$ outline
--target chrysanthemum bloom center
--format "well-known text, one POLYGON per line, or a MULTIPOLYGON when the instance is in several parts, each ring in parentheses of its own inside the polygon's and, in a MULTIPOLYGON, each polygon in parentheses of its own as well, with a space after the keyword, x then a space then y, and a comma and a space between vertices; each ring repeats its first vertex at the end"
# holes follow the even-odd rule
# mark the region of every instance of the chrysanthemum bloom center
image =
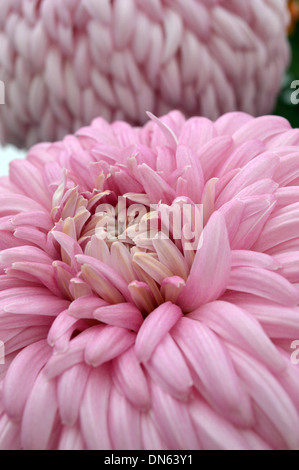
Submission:
POLYGON ((194 204, 189 198, 183 196, 175 199, 171 204, 166 204, 161 201, 157 204, 151 204, 150 198, 145 193, 128 193, 121 196, 110 190, 105 190, 104 186, 107 181, 102 171, 97 179, 97 188, 91 193, 80 193, 78 187, 74 186, 66 171, 63 180, 54 194, 52 216, 56 222, 52 235, 59 244, 64 268, 60 265, 60 274, 64 279, 63 285, 68 298, 72 300, 83 293, 89 292, 88 286, 92 286, 95 293, 108 303, 117 304, 128 301, 136 305, 145 317, 158 306, 168 301, 175 303, 182 290, 188 277, 196 251, 200 249, 203 224, 203 206, 194 204), (120 277, 110 276, 103 265, 117 265, 120 277), (80 271, 76 273, 77 279, 69 279, 69 269, 77 269, 80 265, 80 271), (120 278, 128 285, 123 290, 119 289, 120 278), (65 235, 72 239, 72 249, 69 245, 65 235), (98 260, 92 263, 90 257, 98 260), (67 287, 69 280, 72 284, 67 287))

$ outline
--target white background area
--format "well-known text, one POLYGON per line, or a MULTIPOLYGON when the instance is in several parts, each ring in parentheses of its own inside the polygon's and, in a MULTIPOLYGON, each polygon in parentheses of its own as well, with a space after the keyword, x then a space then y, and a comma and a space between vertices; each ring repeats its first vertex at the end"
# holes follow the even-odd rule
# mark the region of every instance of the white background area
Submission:
POLYGON ((12 146, 1 147, 1 144, 0 146, 0 176, 3 176, 8 175, 10 161, 17 158, 24 158, 26 154, 26 151, 22 150, 20 150, 12 146))

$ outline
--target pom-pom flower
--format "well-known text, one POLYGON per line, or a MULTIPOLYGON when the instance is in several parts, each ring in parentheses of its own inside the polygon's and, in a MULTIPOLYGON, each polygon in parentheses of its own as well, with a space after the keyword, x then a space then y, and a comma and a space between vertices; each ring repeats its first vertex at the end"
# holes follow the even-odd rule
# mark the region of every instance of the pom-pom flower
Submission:
POLYGON ((0 366, 0 449, 294 449, 299 448, 299 370, 291 361, 291 345, 299 336, 299 151, 299 130, 293 130, 283 118, 267 116, 255 119, 243 113, 226 114, 214 123, 205 118, 186 119, 175 111, 160 119, 154 118, 142 128, 133 128, 122 122, 108 123, 101 118, 61 142, 37 145, 29 151, 27 159, 12 162, 9 177, 0 178, 0 338, 5 348, 5 364, 0 366), (176 225, 174 207, 182 217, 176 225))
POLYGON ((6 107, 0 107, 0 140, 30 147, 37 142, 57 140, 87 124, 99 115, 110 122, 122 119, 135 125, 144 124, 145 111, 149 109, 157 115, 165 114, 174 108, 182 110, 187 116, 200 115, 214 120, 224 113, 237 110, 256 115, 266 114, 272 111, 288 59, 287 29, 290 16, 286 0, 69 0, 1 0, 0 31, 0 80, 4 81, 6 89, 6 107))

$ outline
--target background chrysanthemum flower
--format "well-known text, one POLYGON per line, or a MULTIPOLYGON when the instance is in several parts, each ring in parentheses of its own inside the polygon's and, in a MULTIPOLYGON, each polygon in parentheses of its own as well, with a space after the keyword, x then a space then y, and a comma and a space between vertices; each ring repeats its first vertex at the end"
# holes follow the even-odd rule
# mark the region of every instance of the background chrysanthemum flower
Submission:
POLYGON ((50 141, 62 138, 100 115, 109 121, 123 119, 134 124, 143 123, 145 111, 149 109, 159 116, 175 108, 180 109, 190 116, 195 114, 215 119, 225 112, 239 110, 258 116, 272 111, 288 59, 287 30, 290 15, 287 0, 253 0, 249 1, 227 0, 67 0, 1 0, 0 31, 0 78, 6 84, 6 106, 0 108, 0 140, 29 146, 39 141, 50 141))
MULTIPOLYGON (((101 118, 61 142, 37 145, 29 151, 27 159, 11 163, 10 176, 0 179, 0 339, 5 342, 6 364, 0 366, 0 449, 295 449, 299 447, 299 370, 291 362, 291 343, 299 337, 299 130, 293 130, 283 118, 267 116, 255 119, 243 113, 226 114, 214 123, 205 118, 186 119, 176 111, 160 119, 154 118, 142 128, 133 128, 122 122, 108 123, 101 118), (137 202, 147 207, 160 202, 169 207, 175 203, 203 204, 203 244, 199 250, 184 250, 184 239, 160 239, 135 236, 131 223, 126 232, 104 239, 96 234, 105 213, 102 206, 116 207, 119 196, 130 205, 137 202)), ((106 230, 113 226, 113 218, 108 209, 106 230)))

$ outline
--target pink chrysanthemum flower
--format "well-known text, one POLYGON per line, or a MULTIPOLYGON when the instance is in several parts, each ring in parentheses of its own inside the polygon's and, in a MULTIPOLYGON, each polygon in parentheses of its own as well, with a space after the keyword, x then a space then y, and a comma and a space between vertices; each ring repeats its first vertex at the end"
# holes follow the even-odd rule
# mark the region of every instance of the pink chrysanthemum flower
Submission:
POLYGON ((29 147, 39 141, 57 140, 87 124, 95 117, 101 116, 110 122, 121 119, 136 125, 144 123, 145 111, 149 109, 159 116, 175 108, 180 109, 188 116, 201 115, 214 120, 224 113, 237 110, 256 115, 266 114, 272 111, 288 59, 287 29, 289 22, 288 0, 66 0, 1 0, 0 29, 0 78, 6 85, 6 107, 0 107, 0 139, 29 147))
POLYGON ((133 128, 122 122, 109 124, 100 118, 76 134, 54 144, 41 144, 31 149, 26 160, 12 162, 9 178, 0 178, 0 338, 5 344, 5 364, 0 366, 0 449, 295 449, 299 447, 299 370, 291 361, 291 343, 299 338, 299 130, 292 130, 288 122, 278 117, 253 118, 243 113, 226 114, 214 123, 204 118, 186 119, 176 111, 158 120, 155 116, 144 128, 133 128), (183 229, 189 224, 200 239, 196 249, 186 248, 185 229, 175 236, 171 220, 169 237, 159 237, 168 218, 148 209, 151 204, 168 209, 184 203, 195 209, 186 213, 183 229), (123 217, 136 202, 147 209, 141 219, 132 216, 123 217), (156 236, 146 237, 150 220, 158 221, 156 236), (116 218, 121 220, 117 231, 113 230, 116 218), (119 209, 119 201, 124 204, 125 212, 119 209))

